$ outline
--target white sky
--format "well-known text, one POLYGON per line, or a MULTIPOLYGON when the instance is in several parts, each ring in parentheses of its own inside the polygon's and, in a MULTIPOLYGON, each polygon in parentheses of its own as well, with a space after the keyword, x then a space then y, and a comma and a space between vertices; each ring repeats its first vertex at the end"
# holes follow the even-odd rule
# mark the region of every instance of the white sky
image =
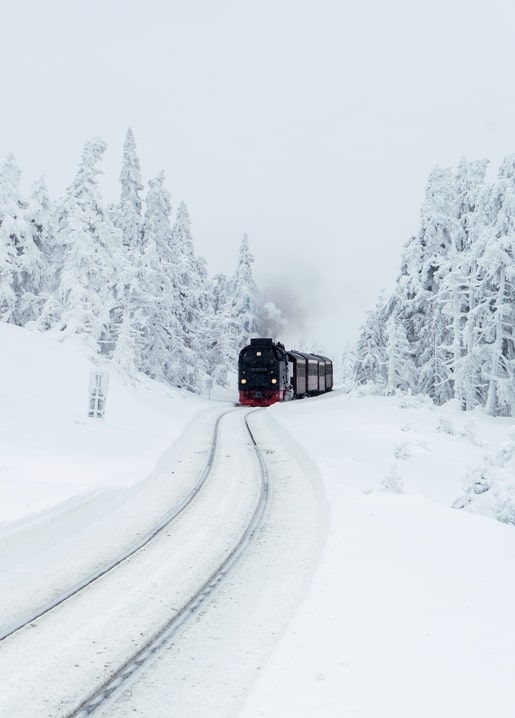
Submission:
POLYGON ((503 156, 515 150, 513 6, 509 0, 370 1, 358 3, 341 0, 216 0, 74 0, 20 0, 1 8, 0 62, 3 112, 0 117, 0 158, 15 153, 27 188, 38 175, 45 174, 53 198, 61 194, 74 176, 85 140, 99 134, 107 141, 103 185, 106 202, 117 199, 122 144, 128 125, 134 130, 145 181, 164 168, 174 207, 183 199, 191 211, 196 251, 207 259, 210 273, 234 271, 241 235, 247 231, 255 259, 255 276, 262 291, 285 303, 312 304, 312 314, 300 329, 292 327, 287 343, 325 341, 332 347, 354 338, 366 311, 374 305, 381 288, 390 289, 398 271, 402 243, 418 229, 418 215, 427 176, 435 164, 456 166, 461 157, 490 159, 495 170, 503 156), (318 327, 314 317, 323 311, 328 318, 318 327), (339 334, 338 344, 328 337, 339 334))

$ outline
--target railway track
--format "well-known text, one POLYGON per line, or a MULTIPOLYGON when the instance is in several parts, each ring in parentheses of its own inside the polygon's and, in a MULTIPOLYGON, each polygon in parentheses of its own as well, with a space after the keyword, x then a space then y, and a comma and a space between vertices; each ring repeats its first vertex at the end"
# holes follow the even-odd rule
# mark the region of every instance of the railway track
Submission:
POLYGON ((193 501, 205 483, 212 468, 213 462, 217 447, 219 427, 223 414, 216 420, 206 463, 197 481, 189 493, 174 507, 169 511, 157 525, 138 539, 134 544, 98 569, 88 575, 72 586, 61 592, 51 600, 39 606, 19 620, 13 623, 6 628, 0 630, 0 642, 24 628, 51 611, 114 569, 144 547, 173 523, 193 501))
POLYGON ((266 508, 269 494, 269 476, 266 463, 249 425, 248 414, 245 418, 245 424, 259 462, 261 479, 261 487, 258 502, 249 522, 239 541, 229 555, 195 594, 171 620, 128 661, 116 671, 110 680, 72 712, 67 714, 66 718, 86 718, 106 702, 113 693, 119 688, 142 666, 158 651, 169 643, 181 628, 202 606, 212 595, 219 585, 245 553, 253 538, 261 525, 266 508))
POLYGON ((83 636, 91 634, 90 645, 103 648, 95 653, 107 656, 96 661, 88 654, 86 662, 91 664, 83 677, 74 676, 69 685, 65 685, 53 711, 48 711, 48 699, 43 701, 44 715, 83 718, 93 713, 150 658, 171 641, 179 630, 202 606, 245 553, 262 522, 268 499, 268 469, 248 422, 248 415, 233 409, 217 419, 206 464, 190 494, 153 529, 126 552, 58 597, 49 605, 43 606, 3 635, 0 670, 8 681, 9 667, 18 666, 24 655, 28 660, 28 677, 25 665, 13 680, 20 680, 20 704, 10 706, 6 715, 33 716, 35 712, 24 713, 24 707, 38 702, 38 692, 48 681, 50 673, 62 665, 81 666, 84 660, 83 636), (163 586, 163 591, 154 591, 146 600, 138 597, 133 601, 145 618, 138 615, 130 641, 122 628, 134 606, 124 607, 120 619, 116 607, 111 605, 114 593, 127 593, 131 602, 136 587, 147 583, 151 575, 150 586, 163 586), (212 523, 210 531, 215 532, 221 521, 234 524, 227 531, 227 536, 217 545, 215 535, 207 537, 214 545, 208 549, 200 540, 189 554, 182 549, 194 533, 204 531, 207 520, 206 506, 213 507, 217 496, 222 507, 208 510, 212 523), (53 666, 39 668, 34 664, 33 655, 46 655, 53 644, 60 647, 53 666), (149 602, 165 602, 169 608, 160 611, 159 625, 150 617, 149 602), (172 581, 196 570, 199 575, 184 581, 191 588, 173 591, 172 581), (204 506, 195 525, 188 525, 188 518, 203 501, 204 506), (162 577, 164 567, 173 554, 177 569, 162 577), (144 564, 146 552, 153 560, 147 573, 144 564), (227 424, 225 441, 220 441, 221 426, 227 424), (111 644, 107 646, 104 631, 107 626, 111 644), (23 696, 23 688, 30 685, 30 695, 23 696), (82 608, 89 603, 93 605, 83 615, 82 608), (235 442, 245 446, 245 450, 234 446, 235 442), (109 614, 101 621, 102 610, 109 614), (90 686, 86 699, 84 686, 90 686), (232 514, 224 514, 228 506, 232 514), (118 650, 117 641, 124 644, 118 650), (181 606, 177 606, 179 593, 181 606), (109 587, 114 581, 116 588, 109 587))

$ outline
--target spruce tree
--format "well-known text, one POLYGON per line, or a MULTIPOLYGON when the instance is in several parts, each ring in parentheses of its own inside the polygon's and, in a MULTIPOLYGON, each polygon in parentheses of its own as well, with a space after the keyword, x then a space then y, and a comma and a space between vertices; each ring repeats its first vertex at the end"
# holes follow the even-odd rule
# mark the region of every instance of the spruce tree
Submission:
POLYGON ((234 329, 231 316, 231 281, 225 274, 221 273, 215 276, 211 282, 211 300, 208 312, 205 318, 205 347, 204 354, 207 373, 221 386, 227 386, 228 380, 227 376, 234 364, 234 358, 236 350, 236 342, 234 329))
POLYGON ((238 350, 248 343, 252 336, 256 336, 260 322, 260 302, 257 287, 253 279, 252 266, 254 259, 250 252, 248 237, 244 234, 241 242, 238 266, 231 283, 231 293, 232 297, 230 311, 236 345, 238 350))
POLYGON ((140 288, 143 244, 142 233, 142 201, 141 194, 143 190, 140 167, 133 131, 129 128, 123 145, 122 164, 119 178, 121 189, 119 202, 111 211, 113 222, 122 234, 122 247, 117 274, 118 281, 114 293, 115 300, 112 310, 111 326, 115 346, 112 359, 128 370, 134 370, 136 358, 137 335, 139 330, 137 319, 137 302, 142 293, 140 288))
POLYGON ((514 364, 515 354, 513 337, 515 294, 515 154, 504 160, 500 168, 497 180, 482 194, 481 217, 475 248, 478 275, 481 282, 481 296, 475 311, 475 324, 483 349, 483 375, 488 385, 485 406, 487 413, 509 415, 515 410, 515 392, 513 386, 515 378, 514 364))
POLYGON ((369 311, 360 332, 354 353, 355 359, 353 378, 357 385, 373 384, 379 393, 384 393, 387 383, 387 370, 388 358, 386 350, 387 339, 386 334, 386 326, 387 308, 381 297, 378 302, 374 311, 369 311))
POLYGON ((155 379, 166 381, 172 385, 194 390, 198 387, 198 364, 195 352, 188 348, 183 327, 180 320, 181 302, 170 220, 171 208, 170 196, 164 185, 164 173, 149 181, 149 190, 147 194, 147 207, 143 224, 143 237, 144 247, 141 276, 141 295, 137 312, 140 335, 137 350, 137 367, 155 379))
POLYGON ((120 201, 113 211, 113 220, 116 227, 122 231, 123 245, 133 253, 141 252, 142 238, 142 201, 141 194, 144 188, 142 182, 139 159, 137 153, 133 130, 128 128, 123 148, 122 163, 119 180, 121 185, 120 201))
POLYGON ((186 346, 194 351, 198 356, 202 356, 202 315, 207 307, 207 277, 203 262, 195 257, 191 232, 191 220, 186 204, 181 201, 177 210, 175 223, 172 229, 172 260, 174 264, 176 287, 178 299, 177 312, 186 346))
POLYGON ((47 271, 45 258, 41 250, 42 231, 31 219, 31 206, 21 195, 20 184, 21 174, 13 155, 8 155, 0 173, 0 313, 2 320, 22 326, 36 319, 40 311, 41 299, 47 271))
POLYGON ((42 177, 33 183, 25 215, 26 220, 31 229, 32 238, 26 258, 30 255, 31 262, 25 261, 24 274, 24 291, 21 295, 18 310, 20 314, 19 323, 24 326, 37 327, 44 305, 48 297, 50 278, 50 259, 52 244, 51 205, 45 179, 42 177))
POLYGON ((85 144, 77 174, 56 211, 54 252, 55 286, 44 312, 44 319, 55 329, 66 334, 81 334, 88 338, 91 346, 106 354, 111 353, 114 347, 111 324, 115 289, 120 256, 121 236, 112 223, 103 205, 98 186, 99 164, 106 147, 105 142, 98 137, 85 144))

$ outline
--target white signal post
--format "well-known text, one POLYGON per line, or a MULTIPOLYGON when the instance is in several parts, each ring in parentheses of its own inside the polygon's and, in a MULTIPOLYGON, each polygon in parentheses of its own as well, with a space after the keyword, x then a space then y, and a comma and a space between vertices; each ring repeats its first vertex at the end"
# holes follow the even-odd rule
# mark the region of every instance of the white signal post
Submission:
POLYGON ((89 387, 88 417, 99 418, 103 418, 104 414, 109 382, 109 375, 107 371, 99 369, 94 369, 90 370, 89 387))

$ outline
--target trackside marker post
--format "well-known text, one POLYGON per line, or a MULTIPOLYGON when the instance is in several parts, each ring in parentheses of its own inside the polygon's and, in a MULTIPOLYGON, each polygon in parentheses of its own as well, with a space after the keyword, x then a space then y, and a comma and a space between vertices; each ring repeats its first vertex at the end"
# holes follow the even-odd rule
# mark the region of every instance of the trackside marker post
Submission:
POLYGON ((109 380, 109 375, 107 371, 99 369, 93 369, 90 371, 89 384, 89 392, 88 417, 99 418, 103 418, 104 416, 109 380))
POLYGON ((213 379, 211 378, 207 378, 205 383, 208 395, 208 399, 210 399, 211 391, 213 387, 213 379))

